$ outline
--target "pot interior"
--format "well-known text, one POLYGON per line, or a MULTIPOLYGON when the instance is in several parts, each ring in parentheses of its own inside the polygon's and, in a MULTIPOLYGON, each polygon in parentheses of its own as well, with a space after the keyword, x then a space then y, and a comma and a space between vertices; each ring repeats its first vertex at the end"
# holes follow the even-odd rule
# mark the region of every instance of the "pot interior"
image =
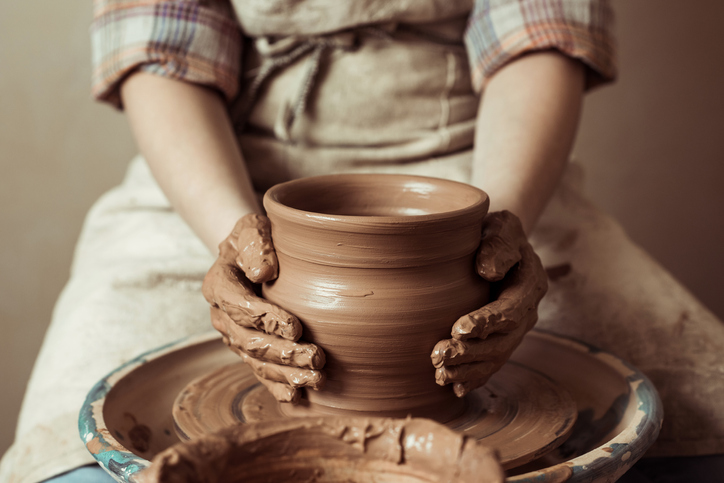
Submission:
POLYGON ((442 179, 400 175, 376 175, 334 175, 300 179, 272 187, 268 194, 274 201, 290 208, 311 213, 347 216, 366 216, 385 217, 420 216, 453 212, 466 209, 484 203, 487 197, 485 193, 469 185, 442 179))

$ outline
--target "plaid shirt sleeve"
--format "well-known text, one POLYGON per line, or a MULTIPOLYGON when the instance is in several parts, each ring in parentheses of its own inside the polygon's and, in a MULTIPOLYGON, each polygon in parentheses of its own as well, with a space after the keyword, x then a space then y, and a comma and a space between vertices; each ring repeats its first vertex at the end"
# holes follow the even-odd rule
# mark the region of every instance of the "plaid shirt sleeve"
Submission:
POLYGON ((608 0, 476 0, 465 34, 465 41, 470 62, 472 82, 476 90, 480 91, 491 76, 506 63, 526 53, 537 50, 556 49, 570 57, 578 59, 587 66, 587 86, 590 87, 613 80, 616 75, 616 67, 614 41, 611 33, 613 14, 608 0))
POLYGON ((242 42, 241 31, 229 0, 193 0, 189 1, 167 0, 94 0, 94 18, 91 30, 93 70, 92 93, 96 99, 110 103, 118 108, 122 108, 119 92, 120 83, 133 71, 140 70, 175 79, 211 86, 223 93, 228 101, 237 94, 242 42))

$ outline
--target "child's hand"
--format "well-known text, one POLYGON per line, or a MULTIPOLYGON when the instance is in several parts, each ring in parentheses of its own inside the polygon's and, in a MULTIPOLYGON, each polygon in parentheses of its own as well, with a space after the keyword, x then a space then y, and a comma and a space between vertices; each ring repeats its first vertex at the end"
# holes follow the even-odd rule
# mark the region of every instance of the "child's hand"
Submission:
POLYGON ((267 217, 251 214, 239 220, 231 233, 220 245, 219 257, 206 275, 203 285, 203 295, 211 305, 211 318, 213 326, 222 333, 224 342, 250 366, 257 377, 279 401, 296 403, 300 398, 298 387, 320 388, 324 381, 324 374, 320 369, 324 366, 325 358, 323 351, 314 344, 297 342, 302 334, 302 325, 296 317, 277 306, 256 295, 252 283, 261 283, 277 278, 278 262, 272 245, 270 223, 267 217))
POLYGON ((528 242, 518 218, 509 211, 489 213, 483 224, 483 235, 476 263, 478 273, 486 280, 499 283, 493 286, 493 294, 497 293, 497 299, 478 310, 459 318, 452 328, 452 338, 438 342, 430 356, 436 369, 436 382, 441 385, 452 383, 457 396, 461 397, 474 389, 483 385, 505 363, 524 336, 537 321, 537 307, 547 289, 547 277, 540 260, 528 242))

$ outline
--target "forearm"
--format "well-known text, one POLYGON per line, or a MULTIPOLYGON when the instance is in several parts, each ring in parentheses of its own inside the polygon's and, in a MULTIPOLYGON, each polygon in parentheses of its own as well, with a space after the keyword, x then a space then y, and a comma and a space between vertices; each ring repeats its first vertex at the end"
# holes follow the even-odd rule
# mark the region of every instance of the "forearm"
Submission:
POLYGON ((175 209, 215 255, 218 245, 231 231, 238 219, 250 212, 259 212, 259 206, 222 98, 210 89, 145 73, 136 73, 124 82, 121 93, 128 119, 140 150, 145 157, 157 181, 175 209))
POLYGON ((555 51, 546 51, 527 55, 506 65, 490 79, 481 98, 476 131, 472 183, 489 193, 492 211, 509 210, 520 218, 526 233, 530 233, 557 185, 567 162, 576 132, 581 109, 584 86, 584 68, 580 62, 570 59, 555 51))

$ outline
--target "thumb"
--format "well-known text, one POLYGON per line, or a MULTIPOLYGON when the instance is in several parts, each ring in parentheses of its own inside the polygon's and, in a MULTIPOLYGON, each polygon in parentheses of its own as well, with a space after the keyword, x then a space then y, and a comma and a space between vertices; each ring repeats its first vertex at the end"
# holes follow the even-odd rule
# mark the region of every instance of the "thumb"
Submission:
POLYGON ((479 274, 488 281, 493 282, 503 279, 507 273, 521 258, 521 247, 528 243, 520 221, 514 214, 508 211, 501 211, 488 214, 483 221, 483 234, 476 261, 476 266, 479 274))
POLYGON ((271 222, 266 216, 255 214, 248 214, 239 220, 233 232, 237 234, 236 243, 238 254, 236 261, 237 265, 242 269, 248 279, 254 283, 263 283, 275 279, 278 274, 278 262, 271 237, 271 222))

